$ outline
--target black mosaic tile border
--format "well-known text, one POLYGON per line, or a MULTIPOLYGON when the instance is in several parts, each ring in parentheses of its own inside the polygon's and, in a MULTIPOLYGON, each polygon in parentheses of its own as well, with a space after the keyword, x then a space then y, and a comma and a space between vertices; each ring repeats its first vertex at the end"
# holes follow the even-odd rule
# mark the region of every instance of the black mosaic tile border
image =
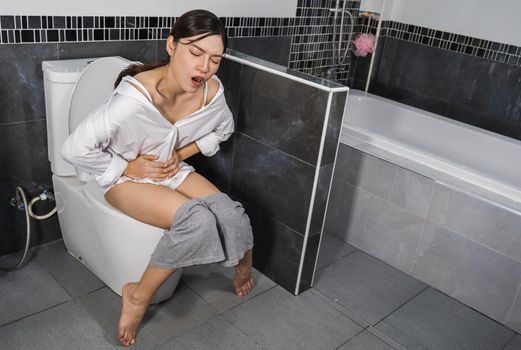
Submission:
MULTIPOLYGON (((39 43, 67 42, 106 41, 135 40, 152 40, 165 39, 175 21, 175 17, 150 17, 128 16, 0 16, 0 44, 39 43)), ((222 19, 225 24, 229 37, 280 36, 292 35, 295 18, 267 18, 237 17, 223 17, 222 19)))
MULTIPOLYGON (((175 17, 105 16, 0 16, 0 44, 107 41, 136 40, 152 40, 165 39, 170 29, 175 21, 175 17)), ((295 17, 283 18, 237 17, 222 17, 229 37, 248 37, 293 36, 289 67, 317 76, 325 69, 331 66, 331 42, 332 28, 329 9, 334 7, 335 0, 299 0, 295 17)), ((390 37, 508 64, 521 66, 521 47, 403 23, 392 21, 382 21, 381 37, 390 37)), ((358 18, 360 0, 349 0, 345 7, 352 12, 356 22, 353 33, 367 32, 367 19, 358 18)), ((349 63, 339 71, 339 79, 346 77, 349 70, 349 63)), ((368 31, 375 32, 377 21, 373 20, 368 31)))
MULTIPOLYGON (((295 27, 294 34, 292 38, 289 67, 312 75, 319 76, 332 66, 332 57, 331 53, 332 47, 331 38, 333 31, 332 14, 330 10, 335 7, 336 0, 299 0, 297 4, 295 27)), ((350 67, 351 56, 351 52, 348 52, 345 65, 339 66, 335 76, 338 81, 346 83, 350 67)), ((360 5, 360 0, 348 0, 345 8, 352 13, 355 23, 357 21, 360 5)), ((345 32, 352 30, 350 24, 347 20, 344 24, 345 32)), ((336 24, 338 34, 340 25, 340 18, 336 24)), ((347 47, 347 43, 343 48, 347 47)))
POLYGON ((446 50, 499 62, 518 66, 521 65, 521 47, 488 40, 475 38, 468 36, 403 23, 392 21, 383 21, 382 26, 381 35, 388 37, 395 38, 446 50))

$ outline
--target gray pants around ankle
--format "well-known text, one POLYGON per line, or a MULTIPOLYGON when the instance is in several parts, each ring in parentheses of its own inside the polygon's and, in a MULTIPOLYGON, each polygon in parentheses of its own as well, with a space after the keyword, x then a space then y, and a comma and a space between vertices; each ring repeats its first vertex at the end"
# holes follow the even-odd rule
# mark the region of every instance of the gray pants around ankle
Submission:
POLYGON ((220 262, 225 266, 235 266, 248 250, 253 247, 253 237, 249 219, 240 203, 232 200, 224 192, 197 199, 189 200, 178 209, 174 217, 174 221, 170 230, 166 230, 152 255, 150 264, 155 267, 170 269, 202 264, 220 262))

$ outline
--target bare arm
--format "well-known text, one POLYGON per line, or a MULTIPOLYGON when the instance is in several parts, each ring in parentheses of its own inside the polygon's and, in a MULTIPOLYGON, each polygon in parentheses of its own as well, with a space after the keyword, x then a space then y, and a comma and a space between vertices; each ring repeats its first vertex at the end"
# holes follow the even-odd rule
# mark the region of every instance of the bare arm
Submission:
POLYGON ((178 156, 181 161, 185 160, 190 157, 200 152, 199 148, 195 142, 193 142, 181 148, 176 151, 178 156))

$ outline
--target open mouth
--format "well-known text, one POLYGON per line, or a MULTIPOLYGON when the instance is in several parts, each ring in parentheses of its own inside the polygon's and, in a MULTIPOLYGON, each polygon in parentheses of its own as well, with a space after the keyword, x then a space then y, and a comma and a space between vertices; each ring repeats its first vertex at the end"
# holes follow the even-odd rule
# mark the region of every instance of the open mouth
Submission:
POLYGON ((198 84, 202 83, 204 80, 204 78, 200 76, 194 76, 196 77, 192 77, 192 81, 198 84))

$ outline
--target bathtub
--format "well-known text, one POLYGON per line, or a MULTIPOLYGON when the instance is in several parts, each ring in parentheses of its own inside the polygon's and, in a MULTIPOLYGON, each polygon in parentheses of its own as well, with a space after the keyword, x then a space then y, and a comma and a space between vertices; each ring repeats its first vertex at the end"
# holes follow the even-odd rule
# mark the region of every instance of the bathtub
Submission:
POLYGON ((520 207, 521 201, 521 142, 516 140, 393 101, 357 90, 350 90, 342 130, 340 142, 419 172, 442 181, 465 183, 505 198, 509 206, 520 207))

